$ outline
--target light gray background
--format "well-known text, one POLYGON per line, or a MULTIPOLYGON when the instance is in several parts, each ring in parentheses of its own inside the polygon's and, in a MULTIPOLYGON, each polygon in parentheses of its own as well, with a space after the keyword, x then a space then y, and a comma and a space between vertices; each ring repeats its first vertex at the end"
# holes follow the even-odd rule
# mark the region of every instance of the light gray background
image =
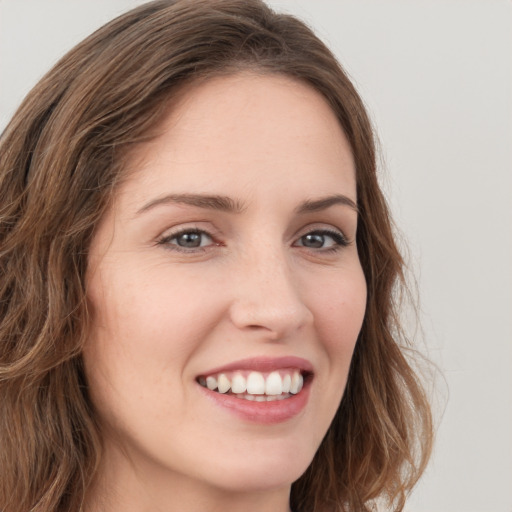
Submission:
MULTIPOLYGON (((438 404, 448 400, 440 422, 434 459, 406 509, 410 512, 512 512, 512 208, 512 4, 510 0, 352 0, 327 1, 271 1, 272 5, 296 14, 309 22, 339 57, 364 97, 377 127, 382 144, 384 185, 388 193, 396 219, 410 246, 409 260, 418 280, 421 297, 424 336, 430 357, 440 366, 447 384, 440 382, 438 404)), ((57 58, 100 25, 129 8, 144 2, 133 0, 0 0, 0 130, 4 127, 22 98, 57 58)))

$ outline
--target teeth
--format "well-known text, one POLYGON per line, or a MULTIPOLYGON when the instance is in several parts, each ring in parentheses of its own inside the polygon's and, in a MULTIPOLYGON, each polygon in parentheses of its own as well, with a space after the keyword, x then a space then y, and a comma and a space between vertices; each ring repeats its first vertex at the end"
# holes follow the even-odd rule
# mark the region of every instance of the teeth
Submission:
POLYGON ((232 373, 221 373, 217 375, 211 375, 206 377, 202 376, 198 379, 199 384, 211 390, 224 394, 229 392, 236 397, 248 400, 263 401, 267 401, 282 400, 300 392, 303 386, 304 380, 303 376, 299 370, 286 370, 274 371, 265 375, 260 372, 253 371, 247 374, 247 372, 239 371, 232 373))
POLYGON ((232 380, 231 387, 232 392, 236 394, 240 394, 245 393, 245 392, 247 388, 246 380, 241 374, 237 373, 238 374, 235 374, 232 380))
POLYGON ((290 393, 292 394, 296 394, 302 389, 303 385, 303 376, 298 372, 294 372, 291 380, 290 393))
POLYGON ((265 380, 262 374, 258 372, 251 372, 247 379, 247 393, 257 395, 263 395, 265 392, 265 380))
POLYGON ((274 371, 268 375, 265 385, 265 395, 281 395, 283 391, 283 386, 281 377, 278 372, 274 371))
POLYGON ((231 384, 228 378, 227 378, 225 374, 220 374, 218 377, 218 391, 221 393, 225 393, 230 390, 231 386, 231 384))
POLYGON ((212 376, 208 376, 206 379, 206 384, 207 388, 211 390, 215 390, 217 387, 217 380, 216 378, 212 376))
POLYGON ((291 381, 291 376, 288 374, 286 374, 283 379, 282 389, 283 393, 287 393, 290 391, 291 381))

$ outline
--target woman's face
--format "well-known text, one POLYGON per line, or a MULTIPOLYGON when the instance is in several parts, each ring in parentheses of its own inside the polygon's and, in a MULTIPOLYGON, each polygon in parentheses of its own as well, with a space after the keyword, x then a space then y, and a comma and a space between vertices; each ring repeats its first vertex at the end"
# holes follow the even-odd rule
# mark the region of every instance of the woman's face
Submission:
POLYGON ((119 475, 137 474, 138 480, 196 483, 231 491, 287 488, 308 467, 340 403, 365 309, 366 287, 355 242, 357 224, 355 170, 349 143, 325 100, 310 87, 284 77, 243 74, 210 80, 191 88, 173 108, 158 137, 138 148, 131 162, 131 173, 119 189, 113 205, 98 228, 91 247, 87 283, 94 314, 93 334, 83 353, 91 396, 104 429, 107 460, 119 475))

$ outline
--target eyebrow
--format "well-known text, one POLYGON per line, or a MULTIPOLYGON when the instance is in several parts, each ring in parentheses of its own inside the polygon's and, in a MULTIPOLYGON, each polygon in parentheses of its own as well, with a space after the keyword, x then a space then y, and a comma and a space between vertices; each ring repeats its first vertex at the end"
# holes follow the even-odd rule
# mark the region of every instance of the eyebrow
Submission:
POLYGON ((347 206, 354 210, 357 214, 359 210, 357 204, 350 198, 344 195, 337 194, 321 198, 312 200, 308 200, 303 203, 296 208, 296 212, 300 214, 316 212, 324 210, 332 206, 337 205, 342 205, 347 206))
MULTIPOLYGON (((204 209, 208 209, 222 211, 230 213, 242 213, 246 208, 243 202, 226 196, 216 195, 190 194, 169 194, 162 197, 152 200, 137 211, 137 215, 144 213, 160 205, 175 204, 183 204, 193 206, 204 209)), ((358 212, 357 204, 351 199, 345 195, 337 194, 321 198, 308 200, 298 206, 294 211, 298 214, 312 213, 327 209, 335 205, 341 205, 348 206, 356 212, 358 212)))
POLYGON ((226 196, 214 195, 190 194, 170 194, 151 201, 137 211, 137 215, 143 213, 159 205, 174 204, 183 204, 205 209, 218 210, 231 213, 240 213, 244 211, 245 207, 243 203, 226 196))

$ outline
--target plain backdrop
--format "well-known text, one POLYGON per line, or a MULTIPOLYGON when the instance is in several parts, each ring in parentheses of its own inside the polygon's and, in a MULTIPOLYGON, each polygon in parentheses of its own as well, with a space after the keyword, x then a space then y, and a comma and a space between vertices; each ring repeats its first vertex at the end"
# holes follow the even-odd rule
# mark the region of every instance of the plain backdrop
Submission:
MULTIPOLYGON (((409 263, 415 273, 421 297, 421 317, 425 347, 444 375, 434 399, 438 413, 438 436, 433 460, 407 506, 407 512, 512 512, 512 139, 512 2, 508 0, 350 0, 326 1, 271 1, 274 7, 291 12, 306 20, 338 56, 363 96, 376 126, 382 148, 382 182, 390 200, 396 221, 409 245, 409 263)), ((135 0, 0 0, 0 131, 5 126, 26 93, 64 52, 111 18, 142 2, 135 0)))

